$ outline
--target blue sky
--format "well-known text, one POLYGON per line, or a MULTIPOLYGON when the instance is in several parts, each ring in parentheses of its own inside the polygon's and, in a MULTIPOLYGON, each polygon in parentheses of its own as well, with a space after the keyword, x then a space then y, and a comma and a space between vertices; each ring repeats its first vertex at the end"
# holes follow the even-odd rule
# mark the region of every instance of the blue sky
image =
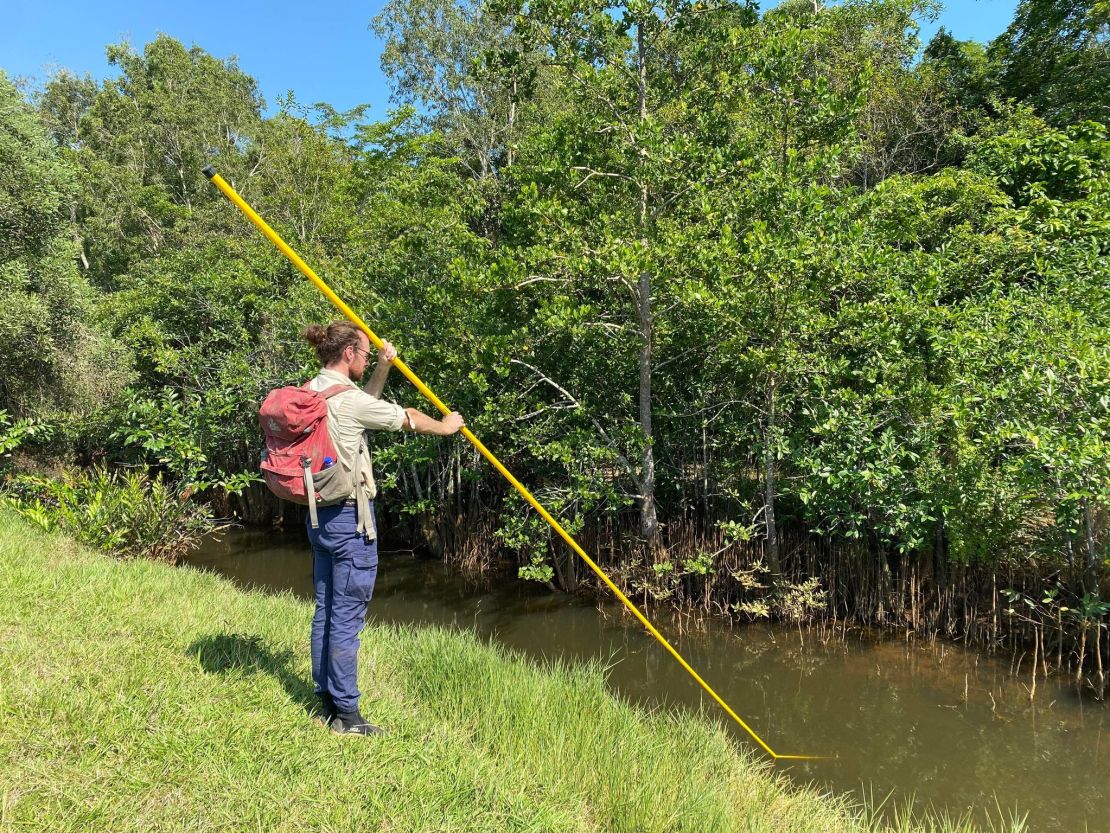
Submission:
MULTIPOLYGON (((189 3, 142 2, 114 0, 9 0, 4 26, 0 28, 0 65, 11 77, 42 81, 60 67, 101 78, 115 74, 104 57, 104 45, 126 41, 140 47, 162 31, 189 45, 196 44, 217 57, 237 56, 241 68, 257 79, 269 106, 290 89, 302 103, 325 101, 343 110, 361 103, 370 103, 370 118, 384 117, 389 106, 389 88, 379 68, 381 45, 367 26, 383 2, 333 2, 321 4, 275 0, 269 3, 199 0, 189 3)), ((922 38, 927 41, 941 24, 959 38, 987 41, 1003 31, 1011 20, 1018 0, 950 0, 937 21, 922 26, 922 38)))

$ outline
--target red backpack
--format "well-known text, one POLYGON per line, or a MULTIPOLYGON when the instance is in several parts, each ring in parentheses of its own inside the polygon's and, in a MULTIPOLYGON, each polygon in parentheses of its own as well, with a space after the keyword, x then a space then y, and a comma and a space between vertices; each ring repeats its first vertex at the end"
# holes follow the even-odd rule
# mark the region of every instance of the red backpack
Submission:
POLYGON ((318 502, 324 505, 341 501, 351 494, 355 480, 347 468, 341 465, 327 427, 327 399, 353 388, 339 383, 319 392, 310 390, 307 385, 302 387, 288 386, 273 390, 265 398, 259 412, 259 423, 265 438, 265 445, 260 466, 266 485, 279 498, 309 506, 313 529, 318 526, 316 507, 318 502))

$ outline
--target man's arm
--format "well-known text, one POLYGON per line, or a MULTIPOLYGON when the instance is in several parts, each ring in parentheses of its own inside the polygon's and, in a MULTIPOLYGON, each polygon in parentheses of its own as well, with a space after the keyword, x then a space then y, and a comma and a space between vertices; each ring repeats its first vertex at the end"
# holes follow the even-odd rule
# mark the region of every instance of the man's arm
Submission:
MULTIPOLYGON (((464 426, 464 420, 458 412, 453 412, 438 420, 425 414, 414 408, 406 408, 402 429, 420 433, 441 436, 448 436, 458 432, 464 426)), ((378 355, 377 364, 370 380, 363 390, 378 399, 384 388, 393 360, 398 354, 391 342, 385 341, 378 355)))
POLYGON ((392 367, 392 361, 397 355, 397 351, 389 341, 383 341, 382 349, 378 353, 377 363, 369 381, 364 388, 365 392, 379 399, 383 391, 390 371, 392 367))
POLYGON ((406 408, 406 418, 403 425, 403 430, 409 430, 418 433, 446 436, 456 433, 465 425, 463 418, 458 412, 453 412, 438 420, 425 414, 414 408, 406 408))

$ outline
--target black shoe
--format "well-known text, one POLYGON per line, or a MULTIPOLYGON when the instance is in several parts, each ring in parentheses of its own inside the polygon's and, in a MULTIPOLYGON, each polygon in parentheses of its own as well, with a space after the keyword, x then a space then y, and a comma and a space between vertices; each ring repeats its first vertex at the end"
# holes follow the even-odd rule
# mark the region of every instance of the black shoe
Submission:
POLYGON ((384 730, 369 723, 361 715, 357 709, 353 712, 338 711, 330 723, 331 730, 337 734, 344 734, 368 736, 384 733, 384 730))
POLYGON ((320 700, 320 717, 325 726, 329 726, 334 719, 337 713, 337 709, 333 699, 330 693, 324 692, 317 695, 320 700))

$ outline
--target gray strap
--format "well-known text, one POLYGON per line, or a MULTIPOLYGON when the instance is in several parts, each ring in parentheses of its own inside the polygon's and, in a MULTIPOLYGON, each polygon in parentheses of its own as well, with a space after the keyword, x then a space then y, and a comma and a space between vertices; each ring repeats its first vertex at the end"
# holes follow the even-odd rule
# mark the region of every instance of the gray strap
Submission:
POLYGON ((369 500, 366 493, 366 489, 361 485, 356 490, 357 514, 358 512, 358 532, 366 535, 367 539, 372 540, 376 539, 376 532, 369 505, 369 500))
POLYGON ((377 497, 376 482, 374 478, 372 456, 367 450, 367 456, 366 456, 369 473, 369 481, 375 485, 374 493, 369 495, 370 501, 377 497))
POLYGON ((372 515, 370 511, 367 489, 363 482, 362 473, 362 461, 366 443, 364 432, 360 438, 360 442, 355 459, 354 475, 357 517, 357 531, 371 540, 376 539, 376 531, 372 515))
POLYGON ((312 528, 317 529, 319 525, 316 502, 316 496, 309 459, 305 458, 303 462, 303 466, 306 494, 308 501, 310 519, 312 528))

